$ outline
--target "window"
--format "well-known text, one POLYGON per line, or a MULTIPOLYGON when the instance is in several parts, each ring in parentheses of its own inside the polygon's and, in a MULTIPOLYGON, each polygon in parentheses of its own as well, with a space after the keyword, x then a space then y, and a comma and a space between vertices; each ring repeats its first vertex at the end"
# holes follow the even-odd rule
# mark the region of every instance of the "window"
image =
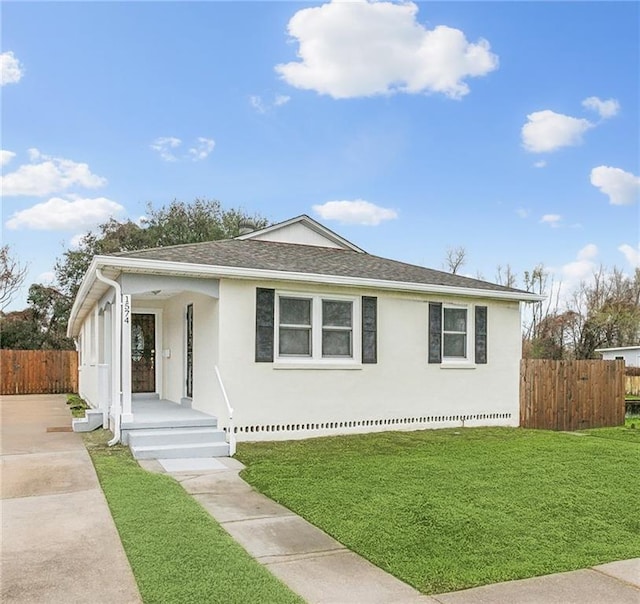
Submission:
POLYGON ((352 339, 353 321, 353 303, 349 301, 322 300, 322 357, 353 357, 352 339))
POLYGON ((482 365, 487 363, 488 346, 487 339, 487 306, 482 305, 468 306, 429 302, 428 362, 434 364, 458 363, 482 365))
POLYGON ((354 359, 354 300, 326 298, 319 296, 308 297, 288 295, 279 295, 277 309, 278 340, 277 349, 279 357, 309 358, 316 359, 354 359))
POLYGON ((312 347, 312 324, 311 320, 312 300, 301 298, 279 297, 279 354, 290 356, 311 356, 312 347))
POLYGON ((467 308, 455 308, 443 307, 443 358, 467 358, 467 308))
POLYGON ((378 359, 377 340, 378 318, 378 305, 376 297, 367 296, 359 297, 332 295, 285 293, 278 293, 272 288, 256 288, 255 359, 256 363, 272 363, 276 360, 282 362, 300 363, 315 362, 326 363, 328 368, 332 363, 342 364, 349 363, 376 364, 378 359))

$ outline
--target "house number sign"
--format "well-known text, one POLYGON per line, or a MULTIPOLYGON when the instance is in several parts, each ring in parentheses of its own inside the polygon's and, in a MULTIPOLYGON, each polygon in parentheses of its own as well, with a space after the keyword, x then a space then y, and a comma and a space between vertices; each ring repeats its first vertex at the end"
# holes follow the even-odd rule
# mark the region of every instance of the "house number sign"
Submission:
POLYGON ((127 324, 130 323, 131 313, 131 296, 126 294, 122 296, 123 302, 123 323, 127 324))

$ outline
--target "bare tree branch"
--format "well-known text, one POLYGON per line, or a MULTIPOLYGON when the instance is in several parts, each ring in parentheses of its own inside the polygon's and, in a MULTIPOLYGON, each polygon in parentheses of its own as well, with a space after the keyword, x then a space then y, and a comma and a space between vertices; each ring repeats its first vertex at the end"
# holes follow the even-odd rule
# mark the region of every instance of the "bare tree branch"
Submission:
POLYGON ((12 256, 8 245, 5 245, 0 248, 0 309, 5 308, 12 300, 21 287, 26 277, 28 266, 27 264, 21 264, 17 259, 12 256))
POLYGON ((447 270, 453 274, 457 274, 459 270, 466 262, 466 249, 462 246, 447 248, 444 265, 447 270))

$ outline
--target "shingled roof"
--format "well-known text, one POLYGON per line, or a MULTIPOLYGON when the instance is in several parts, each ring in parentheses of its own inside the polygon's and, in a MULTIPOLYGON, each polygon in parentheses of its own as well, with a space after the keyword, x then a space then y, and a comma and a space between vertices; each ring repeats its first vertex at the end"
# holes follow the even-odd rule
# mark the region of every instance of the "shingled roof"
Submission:
POLYGON ((520 290, 453 274, 350 250, 269 241, 235 239, 191 244, 187 244, 122 253, 115 255, 128 258, 228 267, 320 275, 374 279, 386 281, 476 289, 497 292, 527 293, 520 290))

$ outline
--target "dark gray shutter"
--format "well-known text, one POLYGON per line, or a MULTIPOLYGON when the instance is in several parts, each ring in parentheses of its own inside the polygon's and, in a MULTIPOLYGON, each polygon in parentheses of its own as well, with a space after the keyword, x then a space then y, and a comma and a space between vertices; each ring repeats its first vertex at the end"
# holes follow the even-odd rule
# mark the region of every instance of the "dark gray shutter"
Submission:
POLYGON ((475 364, 487 364, 487 306, 475 306, 475 364))
POLYGON ((373 364, 377 363, 377 297, 362 296, 362 363, 373 364))
POLYGON ((429 303, 429 327, 428 350, 428 363, 441 363, 442 359, 442 303, 429 303))
POLYGON ((256 333, 255 356, 256 362, 273 362, 274 358, 274 321, 275 289, 257 288, 256 293, 256 333))

